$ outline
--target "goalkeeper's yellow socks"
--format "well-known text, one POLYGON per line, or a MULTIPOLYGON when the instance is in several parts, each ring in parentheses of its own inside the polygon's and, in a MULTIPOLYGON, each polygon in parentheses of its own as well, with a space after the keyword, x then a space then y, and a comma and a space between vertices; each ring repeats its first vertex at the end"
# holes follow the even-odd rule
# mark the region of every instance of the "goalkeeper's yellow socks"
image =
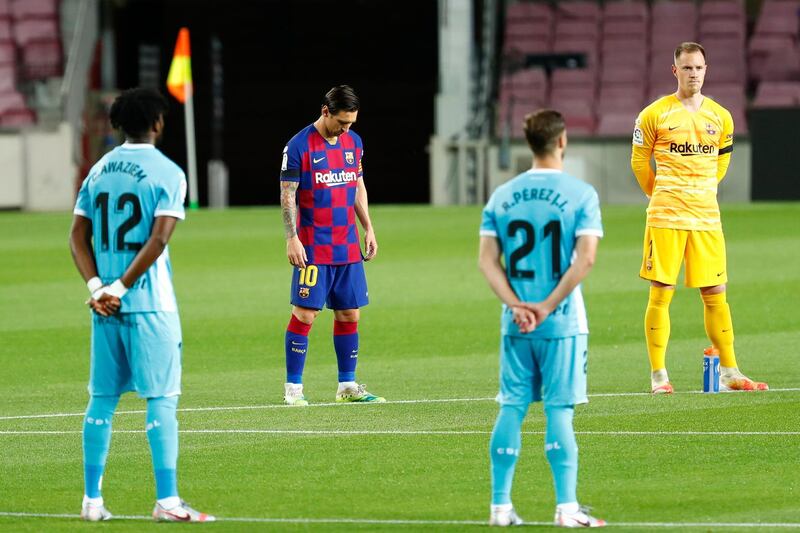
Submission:
POLYGON ((733 344, 734 338, 730 309, 726 299, 726 292, 715 294, 700 294, 704 304, 704 321, 706 333, 714 346, 720 351, 720 367, 737 367, 733 344))
POLYGON ((651 286, 645 317, 645 335, 647 343, 648 356, 651 364, 651 371, 657 371, 665 368, 665 362, 666 350, 670 334, 670 327, 669 306, 674 294, 674 289, 651 286))

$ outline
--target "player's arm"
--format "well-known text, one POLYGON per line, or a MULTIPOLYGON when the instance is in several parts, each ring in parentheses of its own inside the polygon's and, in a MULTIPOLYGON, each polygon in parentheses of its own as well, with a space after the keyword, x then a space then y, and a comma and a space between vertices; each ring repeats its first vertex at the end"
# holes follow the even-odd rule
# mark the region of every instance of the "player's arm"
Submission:
POLYGON ((97 267, 94 259, 92 241, 92 224, 91 220, 80 215, 74 215, 69 240, 70 248, 73 260, 78 270, 85 282, 98 277, 97 267))
POLYGON ((304 152, 301 141, 293 138, 285 147, 283 151, 280 178, 280 201, 286 241, 286 251, 288 260, 294 267, 305 268, 308 260, 305 249, 297 233, 297 218, 298 210, 296 197, 300 184, 304 152))
POLYGON ((148 239, 136 255, 122 276, 109 287, 111 294, 121 297, 135 283, 137 279, 149 269, 164 251, 177 224, 178 218, 170 216, 159 216, 155 218, 152 230, 148 239))
POLYGON ((733 142, 734 124, 730 114, 726 113, 723 119, 723 130, 721 134, 719 146, 717 168, 717 177, 718 183, 722 181, 725 176, 730 163, 733 149, 733 142))
POLYGON ((525 304, 525 306, 532 310, 536 317, 536 322, 540 323, 545 320, 588 274, 591 270, 594 264, 599 241, 599 237, 594 235, 580 235, 577 240, 575 250, 575 258, 557 285, 544 301, 533 304, 525 304))
POLYGON ((299 182, 282 180, 281 183, 281 207, 286 240, 287 252, 287 256, 290 263, 299 268, 305 268, 307 261, 307 255, 304 247, 297 234, 297 210, 296 193, 299 187, 299 182))
POLYGON ((96 312, 104 316, 108 316, 119 310, 120 302, 118 298, 109 298, 102 304, 94 298, 94 294, 103 287, 103 282, 99 279, 93 252, 92 239, 92 223, 90 219, 76 214, 73 219, 69 240, 70 248, 73 260, 89 291, 93 295, 86 303, 96 312))
POLYGON ((365 254, 364 258, 366 262, 376 257, 378 246, 369 214, 367 192, 363 178, 359 177, 357 184, 356 196, 354 205, 355 213, 361 224, 365 234, 364 238, 365 242, 365 254))
POLYGON ((656 127, 652 111, 645 109, 637 118, 634 130, 632 144, 631 167, 640 187, 648 197, 652 195, 655 181, 655 174, 651 166, 651 160, 654 148, 656 127))
POLYGON ((491 289, 505 305, 512 309, 514 320, 520 327, 522 334, 533 330, 536 324, 535 317, 531 311, 522 307, 522 303, 510 285, 504 268, 501 262, 501 250, 496 236, 480 236, 478 264, 491 289))

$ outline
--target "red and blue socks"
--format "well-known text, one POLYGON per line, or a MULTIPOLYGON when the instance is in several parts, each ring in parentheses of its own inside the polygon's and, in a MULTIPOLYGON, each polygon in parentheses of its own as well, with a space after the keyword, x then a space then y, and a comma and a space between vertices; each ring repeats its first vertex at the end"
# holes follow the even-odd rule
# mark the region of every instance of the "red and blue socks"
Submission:
POLYGON ((292 315, 286 331, 285 342, 286 365, 287 383, 301 384, 304 367, 308 349, 308 335, 311 328, 311 324, 307 324, 299 320, 296 316, 292 315))
POLYGON ((345 382, 355 382, 355 374, 358 358, 359 341, 358 328, 358 322, 346 322, 334 320, 333 342, 337 358, 338 368, 338 380, 340 383, 345 382))

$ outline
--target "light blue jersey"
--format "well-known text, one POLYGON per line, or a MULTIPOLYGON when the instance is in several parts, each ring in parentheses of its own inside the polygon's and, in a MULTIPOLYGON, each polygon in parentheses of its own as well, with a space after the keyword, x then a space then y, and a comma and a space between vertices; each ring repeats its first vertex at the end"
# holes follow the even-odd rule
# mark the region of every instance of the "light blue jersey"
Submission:
MULTIPOLYGON (((94 254, 99 276, 105 284, 110 284, 122 275, 149 237, 156 217, 167 216, 184 219, 185 213, 183 205, 186 192, 185 174, 179 167, 151 144, 132 144, 127 142, 108 153, 93 166, 83 183, 78 194, 74 213, 92 220, 94 254)), ((123 297, 120 313, 163 311, 172 312, 178 311, 171 276, 171 268, 168 247, 144 274, 140 277, 123 297)))
MULTIPOLYGON (((508 279, 517 296, 523 301, 536 302, 543 300, 552 292, 572 262, 577 238, 583 235, 603 236, 598 196, 593 186, 555 169, 534 169, 521 174, 495 190, 483 211, 480 235, 497 237, 503 253, 508 279)), ((523 336, 531 338, 554 339, 588 333, 588 324, 580 284, 560 304, 547 319, 529 334, 523 335, 513 321, 511 309, 503 308, 501 330, 503 335, 523 336)))

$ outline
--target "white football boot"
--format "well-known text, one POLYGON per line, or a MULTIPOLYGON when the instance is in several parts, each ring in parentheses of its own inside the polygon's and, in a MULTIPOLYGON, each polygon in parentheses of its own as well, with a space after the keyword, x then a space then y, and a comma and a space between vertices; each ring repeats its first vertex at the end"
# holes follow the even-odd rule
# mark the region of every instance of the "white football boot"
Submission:
POLYGON ((588 514, 590 508, 580 506, 576 512, 569 512, 557 507, 554 520, 555 525, 559 527, 572 528, 578 528, 587 527, 591 528, 600 527, 606 527, 606 521, 596 518, 588 514))
POLYGON ((763 382, 757 382, 742 374, 738 367, 728 367, 720 366, 720 391, 762 391, 769 390, 768 384, 763 382))
POLYGON ((161 504, 157 503, 156 504, 152 514, 154 520, 158 521, 177 522, 211 522, 216 521, 216 517, 198 511, 192 508, 182 500, 178 506, 168 509, 164 508, 161 504))
POLYGON ((651 372, 651 392, 654 394, 672 394, 674 390, 670 382, 666 369, 662 369, 651 372))
POLYGON ((303 393, 303 384, 285 383, 284 403, 293 406, 307 406, 308 402, 303 393))
POLYGON ((105 508, 103 503, 96 504, 91 502, 88 498, 84 497, 80 514, 80 518, 86 521, 91 521, 93 522, 110 520, 112 518, 112 514, 105 508))
POLYGON ((365 384, 358 384, 354 382, 341 382, 338 387, 335 399, 336 402, 349 402, 372 403, 384 403, 386 402, 385 398, 374 395, 367 391, 365 384))
POLYGON ((512 505, 508 504, 505 505, 491 505, 489 525, 492 526, 501 527, 518 526, 523 525, 523 521, 516 513, 512 505))

